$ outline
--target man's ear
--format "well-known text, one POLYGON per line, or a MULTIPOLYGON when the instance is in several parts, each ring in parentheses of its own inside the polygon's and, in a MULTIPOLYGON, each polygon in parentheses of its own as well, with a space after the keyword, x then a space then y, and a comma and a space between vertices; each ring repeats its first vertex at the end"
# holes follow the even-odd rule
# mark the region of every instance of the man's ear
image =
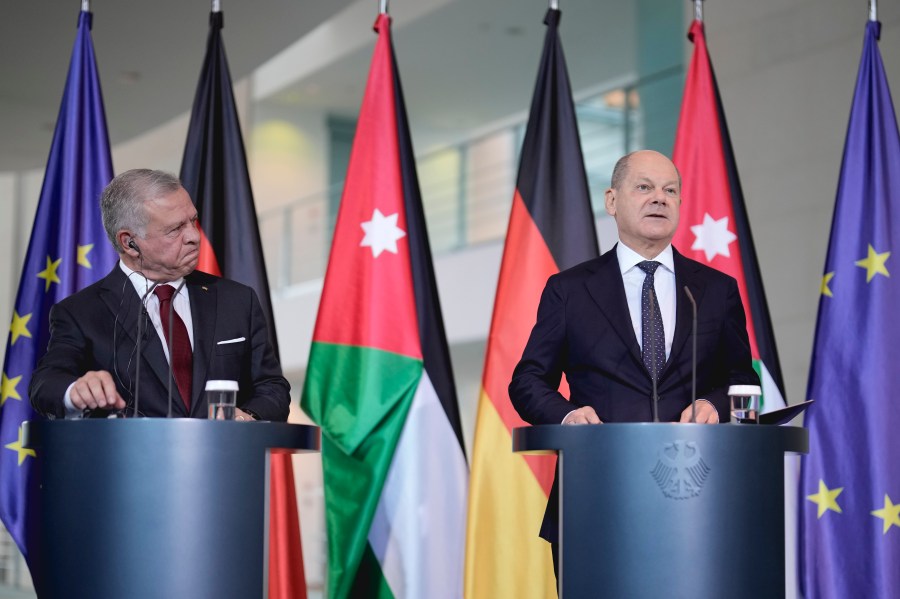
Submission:
POLYGON ((134 238, 133 233, 127 230, 121 230, 117 232, 116 237, 119 244, 122 249, 123 253, 133 258, 140 258, 140 250, 134 238))
POLYGON ((606 212, 611 216, 615 217, 616 213, 615 204, 615 188, 608 188, 605 192, 605 204, 606 212))

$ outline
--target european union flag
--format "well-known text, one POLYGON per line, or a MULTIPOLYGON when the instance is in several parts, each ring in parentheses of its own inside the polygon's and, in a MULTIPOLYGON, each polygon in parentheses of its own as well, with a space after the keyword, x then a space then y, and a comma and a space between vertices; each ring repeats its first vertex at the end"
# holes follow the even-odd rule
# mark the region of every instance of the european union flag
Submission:
POLYGON ((898 351, 900 344, 900 253, 900 175, 900 136, 878 45, 880 23, 871 20, 867 25, 864 47, 850 118, 821 293, 808 394, 815 402, 806 421, 810 431, 810 453, 803 461, 801 488, 801 577, 805 598, 900 597, 900 366, 898 351))
POLYGON ((91 12, 80 12, 77 34, 33 228, 16 298, 2 373, 0 398, 0 516, 34 572, 30 554, 33 550, 29 522, 40 516, 31 509, 28 490, 36 456, 35 451, 22 447, 22 422, 36 417, 27 395, 32 371, 45 351, 49 340, 49 310, 56 302, 101 278, 113 267, 117 257, 104 232, 98 202, 100 194, 113 175, 105 115, 91 37, 91 12))

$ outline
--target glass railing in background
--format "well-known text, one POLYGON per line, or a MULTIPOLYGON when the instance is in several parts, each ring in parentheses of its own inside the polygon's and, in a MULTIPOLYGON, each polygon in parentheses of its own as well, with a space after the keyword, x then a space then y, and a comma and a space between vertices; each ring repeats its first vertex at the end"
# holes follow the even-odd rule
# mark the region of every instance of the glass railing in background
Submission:
MULTIPOLYGON (((418 176, 432 250, 435 256, 477 244, 502 239, 505 234, 513 194, 525 124, 525 120, 458 144, 423 154, 417 158, 418 176)), ((279 292, 323 276, 327 263, 335 217, 330 211, 329 199, 342 184, 260 214, 260 228, 272 289, 279 292)), ((603 213, 604 195, 615 160, 638 146, 643 136, 638 86, 629 86, 594 95, 577 102, 576 109, 587 175, 595 214, 603 213)))

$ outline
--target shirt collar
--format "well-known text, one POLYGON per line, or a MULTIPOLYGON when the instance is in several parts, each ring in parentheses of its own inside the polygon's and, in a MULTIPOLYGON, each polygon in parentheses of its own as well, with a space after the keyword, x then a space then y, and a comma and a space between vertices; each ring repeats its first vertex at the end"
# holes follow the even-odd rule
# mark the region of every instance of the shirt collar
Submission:
MULTIPOLYGON (((120 259, 119 266, 129 280, 140 297, 145 297, 148 291, 154 282, 148 279, 141 273, 131 269, 120 259)), ((168 284, 177 289, 185 278, 181 277, 175 280, 166 282, 160 282, 160 284, 168 284)), ((186 286, 179 291, 179 296, 182 292, 186 292, 186 286)))
MULTIPOLYGON (((620 271, 623 275, 647 259, 642 256, 620 241, 616 246, 617 259, 620 267, 620 271)), ((659 262, 661 266, 673 273, 674 273, 674 262, 672 245, 668 244, 658 255, 650 260, 659 262)))

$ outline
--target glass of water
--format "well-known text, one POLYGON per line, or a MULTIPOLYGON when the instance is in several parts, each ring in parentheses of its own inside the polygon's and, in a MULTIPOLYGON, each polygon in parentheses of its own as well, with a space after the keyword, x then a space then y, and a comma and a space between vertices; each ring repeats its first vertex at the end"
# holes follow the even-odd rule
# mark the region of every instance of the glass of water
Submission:
POLYGON ((728 394, 730 399, 731 423, 736 424, 758 423, 759 417, 759 402, 761 394, 761 390, 760 386, 754 385, 731 385, 728 390, 728 394))
POLYGON ((211 380, 206 382, 205 392, 208 405, 208 419, 225 420, 234 420, 236 415, 236 400, 239 387, 237 381, 227 380, 211 380))

